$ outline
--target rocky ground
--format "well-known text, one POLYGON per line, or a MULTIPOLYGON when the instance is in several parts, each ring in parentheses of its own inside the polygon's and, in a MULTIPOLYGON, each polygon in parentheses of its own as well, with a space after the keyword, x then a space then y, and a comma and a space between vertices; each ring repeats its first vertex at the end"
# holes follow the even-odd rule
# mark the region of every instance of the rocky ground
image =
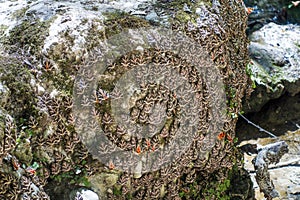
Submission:
MULTIPOLYGON (((251 95, 250 99, 244 101, 243 111, 250 120, 277 135, 281 135, 287 131, 297 130, 300 123, 300 105, 299 101, 300 97, 300 46, 300 29, 299 25, 280 25, 273 23, 269 23, 259 30, 254 32, 249 36, 250 42, 249 50, 251 57, 251 62, 248 67, 250 76, 253 81, 253 86, 254 90, 251 95)), ((254 127, 249 126, 244 120, 239 120, 237 127, 240 133, 239 137, 241 140, 268 136, 254 127)))
MULTIPOLYGON (((300 129, 292 132, 288 132, 278 138, 261 138, 254 140, 243 141, 240 145, 251 144, 256 144, 260 148, 266 145, 271 144, 277 141, 286 141, 289 147, 289 152, 284 155, 281 159, 279 163, 269 166, 270 177, 274 184, 275 188, 281 196, 275 199, 282 200, 296 200, 300 199, 300 129)), ((249 155, 245 152, 244 155, 245 168, 250 174, 252 180, 254 184, 255 194, 255 198, 259 200, 265 200, 263 193, 261 193, 255 179, 255 174, 254 167, 251 161, 255 158, 256 154, 249 155)))

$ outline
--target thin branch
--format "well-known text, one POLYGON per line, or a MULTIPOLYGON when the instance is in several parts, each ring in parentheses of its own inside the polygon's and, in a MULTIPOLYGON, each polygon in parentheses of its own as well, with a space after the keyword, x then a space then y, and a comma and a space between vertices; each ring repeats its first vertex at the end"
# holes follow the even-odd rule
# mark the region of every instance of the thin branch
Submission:
MULTIPOLYGON (((300 166, 299 161, 300 163, 300 158, 292 160, 291 161, 283 162, 282 162, 277 165, 274 165, 268 166, 268 170, 279 169, 279 168, 292 167, 298 167, 300 166)), ((248 170, 249 173, 256 173, 256 170, 248 170)))
POLYGON ((238 115, 239 113, 239 117, 240 115, 246 122, 247 120, 247 124, 248 123, 255 127, 261 132, 262 132, 266 133, 275 138, 277 138, 277 136, 270 132, 264 129, 258 125, 256 125, 256 124, 252 122, 239 112, 238 115))

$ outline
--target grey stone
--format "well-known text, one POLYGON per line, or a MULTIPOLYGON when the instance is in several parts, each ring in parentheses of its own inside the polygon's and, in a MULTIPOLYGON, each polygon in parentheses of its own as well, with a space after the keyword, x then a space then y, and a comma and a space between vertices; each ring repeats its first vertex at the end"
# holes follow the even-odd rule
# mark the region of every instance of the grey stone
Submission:
POLYGON ((154 12, 149 13, 145 18, 147 19, 145 20, 156 22, 158 21, 158 14, 157 16, 156 12, 152 11, 154 12))
POLYGON ((97 194, 93 191, 88 189, 82 188, 75 190, 71 192, 70 197, 69 199, 72 200, 99 200, 99 198, 97 194))
POLYGON ((278 25, 274 23, 269 23, 260 30, 255 32, 249 37, 251 42, 249 47, 250 55, 252 60, 248 67, 251 78, 255 83, 256 87, 255 92, 252 93, 252 98, 245 104, 244 109, 247 112, 258 112, 269 100, 278 98, 287 92, 289 95, 293 96, 300 92, 300 27, 296 25, 278 25))

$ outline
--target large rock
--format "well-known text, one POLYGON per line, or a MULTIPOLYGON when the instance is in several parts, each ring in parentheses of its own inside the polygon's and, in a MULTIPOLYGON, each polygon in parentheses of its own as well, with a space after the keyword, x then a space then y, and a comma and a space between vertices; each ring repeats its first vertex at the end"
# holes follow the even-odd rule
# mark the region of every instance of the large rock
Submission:
MULTIPOLYGON (((243 109, 248 119, 263 128, 271 132, 276 135, 280 135, 289 130, 296 130, 299 123, 300 113, 299 99, 300 93, 300 64, 299 60, 300 56, 299 39, 300 31, 300 27, 296 25, 278 25, 273 23, 269 23, 264 27, 249 36, 251 40, 249 50, 251 58, 251 62, 248 66, 248 73, 253 81, 254 92, 252 92, 251 97, 245 100, 243 105, 243 109)), ((237 132, 240 140, 268 136, 262 132, 259 128, 249 125, 245 120, 241 119, 237 125, 237 132)))
MULTIPOLYGON (((153 198, 180 199, 208 198, 212 199, 229 198, 228 190, 235 179, 231 178, 240 162, 237 152, 234 147, 235 125, 243 96, 247 93, 249 80, 246 74, 246 65, 248 61, 247 39, 245 34, 247 15, 244 5, 239 1, 232 0, 222 1, 100 1, 83 0, 79 1, 20 1, 1 2, 0 22, 1 28, 0 83, 11 92, 10 101, 3 101, 3 107, 13 117, 17 127, 22 133, 14 142, 20 143, 18 151, 23 150, 32 153, 33 160, 16 155, 16 159, 39 163, 35 180, 54 199, 60 199, 70 195, 63 194, 79 186, 91 187, 95 191, 99 193, 99 197, 117 199, 133 198, 142 199, 153 198), (195 51, 192 45, 179 50, 203 57, 196 62, 210 66, 202 80, 195 68, 185 61, 191 57, 181 58, 172 52, 166 52, 156 48, 145 49, 141 48, 120 57, 104 72, 106 80, 97 82, 97 90, 93 89, 79 104, 81 108, 92 104, 95 108, 88 113, 100 119, 92 125, 89 119, 80 124, 77 117, 82 115, 72 109, 77 105, 72 98, 85 90, 87 83, 97 78, 97 74, 91 71, 103 52, 100 46, 103 41, 129 29, 145 28, 158 25, 180 32, 202 47, 201 51, 195 51), (122 96, 112 89, 118 86, 114 84, 124 73, 149 61, 157 65, 172 66, 179 73, 184 76, 193 87, 181 88, 181 94, 186 95, 178 103, 177 94, 172 93, 173 88, 166 88, 155 83, 140 84, 141 90, 136 91, 130 101, 130 108, 126 103, 120 102, 128 108, 133 122, 148 123, 147 118, 154 102, 160 106, 165 104, 168 117, 163 128, 153 132, 148 140, 133 137, 120 126, 116 125, 110 115, 113 111, 110 105, 111 99, 122 96), (111 143, 101 146, 101 152, 108 150, 111 144, 142 158, 132 174, 118 170, 118 164, 132 159, 124 158, 102 163, 95 159, 97 153, 91 151, 81 142, 77 127, 86 124, 91 125, 84 130, 91 133, 90 137, 96 141, 100 123, 111 143), (147 160, 146 155, 152 151, 157 152, 169 143, 176 134, 182 135, 176 150, 187 144, 184 139, 192 139, 192 143, 183 154, 176 155, 176 160, 155 171, 142 173, 143 165, 147 160), (179 103, 192 100, 200 105, 185 114, 187 118, 194 114, 194 118, 184 121, 191 125, 187 130, 177 133, 179 127, 184 125, 177 117, 184 107, 179 103), (95 183, 86 177, 97 177, 104 183, 95 183), (223 100, 223 104, 212 104, 212 99, 223 100), (195 99, 190 98, 190 89, 195 90, 195 99), (221 97, 223 92, 227 94, 226 98, 228 107, 221 97), (225 87, 217 84, 208 84, 212 83, 224 83, 225 87), (80 79, 81 75, 87 76, 85 80, 80 79), (187 137, 186 132, 194 137, 187 137), (196 126, 190 127, 196 122, 196 126)), ((178 154, 171 151, 166 151, 161 153, 154 164, 166 162, 171 155, 178 154)), ((250 194, 248 185, 246 190, 241 189, 235 196, 242 196, 246 199, 250 194)), ((12 196, 9 191, 0 197, 8 200, 12 196)), ((175 46, 182 43, 166 38, 175 46)), ((170 75, 169 80, 174 82, 176 76, 170 75)), ((100 148, 98 143, 92 145, 96 148, 100 148)), ((140 75, 148 74, 145 69, 140 75)), ((120 91, 128 90, 125 86, 120 91)), ((2 176, 9 178, 9 173, 2 176)), ((127 40, 116 40, 121 43, 127 40)))
POLYGON ((250 101, 246 102, 244 108, 245 112, 257 112, 270 100, 279 98, 281 96, 286 93, 291 96, 294 96, 300 92, 300 45, 300 27, 296 25, 278 25, 274 23, 269 23, 259 30, 249 36, 250 40, 249 52, 250 52, 251 61, 248 67, 249 73, 254 83, 255 91, 252 93, 250 101))

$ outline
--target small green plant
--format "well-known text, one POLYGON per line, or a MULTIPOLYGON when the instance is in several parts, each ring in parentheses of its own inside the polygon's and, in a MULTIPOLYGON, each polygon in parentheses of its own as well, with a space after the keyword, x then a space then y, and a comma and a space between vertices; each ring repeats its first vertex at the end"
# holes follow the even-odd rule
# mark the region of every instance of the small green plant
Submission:
POLYGON ((64 181, 66 181, 70 183, 71 184, 78 185, 82 185, 86 187, 90 187, 91 184, 88 179, 85 171, 81 171, 83 172, 79 175, 77 174, 73 171, 71 171, 67 172, 61 173, 57 175, 52 177, 54 180, 60 183, 64 181))
POLYGON ((252 85, 251 85, 254 90, 256 88, 256 84, 255 84, 253 72, 252 73, 251 66, 252 64, 253 63, 249 62, 246 68, 246 73, 250 78, 252 81, 252 85))
POLYGON ((210 188, 206 190, 207 195, 205 197, 206 200, 214 199, 223 200, 230 200, 230 198, 226 193, 230 186, 230 181, 231 180, 227 179, 222 183, 218 184, 217 187, 208 187, 210 188))
POLYGON ((182 199, 185 195, 185 191, 184 193, 183 191, 179 193, 179 195, 182 199))
POLYGON ((113 194, 117 196, 121 196, 122 194, 121 187, 114 186, 113 189, 113 194))
POLYGON ((30 129, 27 129, 25 130, 26 134, 27 137, 32 137, 34 135, 34 131, 30 129))

